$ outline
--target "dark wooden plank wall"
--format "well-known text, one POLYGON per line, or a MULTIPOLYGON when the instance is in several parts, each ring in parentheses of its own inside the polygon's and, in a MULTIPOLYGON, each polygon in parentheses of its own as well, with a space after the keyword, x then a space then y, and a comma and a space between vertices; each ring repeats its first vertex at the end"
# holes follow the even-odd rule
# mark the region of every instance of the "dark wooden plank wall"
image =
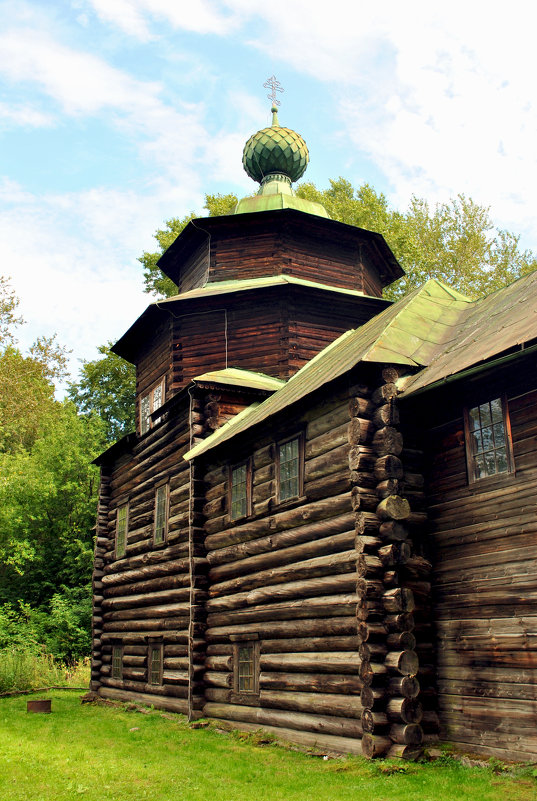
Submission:
POLYGON ((141 353, 136 366, 136 431, 140 433, 140 398, 148 392, 161 378, 165 378, 165 392, 164 401, 169 398, 173 383, 172 360, 172 317, 163 321, 159 327, 148 339, 147 348, 141 353))
POLYGON ((344 393, 287 422, 287 434, 306 428, 304 499, 290 506, 275 507, 275 446, 273 441, 257 442, 253 452, 253 519, 231 524, 227 508, 228 464, 213 464, 206 477, 205 529, 210 588, 207 604, 207 654, 204 679, 206 685, 204 714, 248 726, 275 727, 280 735, 296 741, 353 752, 360 752, 361 712, 356 606, 356 560, 354 520, 350 491, 348 428, 349 415, 347 398, 344 393), (229 635, 257 632, 260 643, 260 683, 259 704, 238 703, 233 693, 233 646, 229 635))
POLYGON ((195 614, 205 597, 202 580, 193 579, 198 569, 203 573, 202 548, 196 545, 197 502, 195 481, 192 514, 190 508, 191 468, 181 457, 190 445, 189 415, 195 423, 201 417, 195 407, 190 413, 187 404, 173 419, 161 423, 137 443, 132 453, 123 457, 110 469, 103 470, 107 490, 102 495, 97 536, 102 558, 98 563, 99 596, 95 600, 95 613, 100 628, 95 646, 93 681, 100 683, 99 693, 104 696, 123 699, 134 698, 185 713, 202 705, 196 698, 196 669, 202 634, 195 614), (155 485, 165 478, 169 480, 169 531, 166 543, 155 547, 153 540, 155 485), (149 636, 162 637, 164 647, 163 686, 148 684, 147 640, 149 636), (129 509, 126 557, 115 559, 115 540, 117 507, 128 501, 129 509), (123 680, 111 678, 111 653, 114 644, 123 644, 123 680))
MULTIPOLYGON (((434 583, 439 698, 441 722, 449 738, 465 748, 514 759, 537 758, 537 448, 537 391, 524 392, 521 376, 512 375, 512 382, 505 381, 511 418, 516 474, 471 485, 467 484, 462 412, 460 400, 449 420, 436 429, 430 445, 431 459, 429 497, 435 555, 434 583)), ((492 385, 484 397, 498 396, 498 387, 492 385)))
POLYGON ((210 251, 210 236, 207 234, 205 241, 194 250, 182 266, 181 271, 178 292, 183 293, 204 285, 208 279, 210 251))

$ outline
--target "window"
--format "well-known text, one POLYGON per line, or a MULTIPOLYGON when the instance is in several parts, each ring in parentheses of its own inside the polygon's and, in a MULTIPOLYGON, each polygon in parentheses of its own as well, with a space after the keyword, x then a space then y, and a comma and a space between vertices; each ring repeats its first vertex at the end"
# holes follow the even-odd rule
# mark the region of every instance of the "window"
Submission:
POLYGON ((119 506, 117 510, 116 525, 116 558, 121 558, 125 556, 126 552, 128 517, 128 502, 119 506))
POLYGON ((248 461, 231 468, 231 476, 230 485, 231 489, 230 496, 230 500, 231 520, 236 520, 247 515, 251 514, 251 463, 248 461))
POLYGON ((154 643, 149 645, 148 656, 148 682, 152 685, 162 685, 163 660, 163 647, 162 643, 154 643))
POLYGON ((278 501, 281 502, 300 496, 303 491, 303 437, 300 435, 278 444, 277 454, 278 462, 278 501))
POLYGON ((164 543, 167 537, 168 521, 168 484, 163 484, 156 488, 155 497, 154 530, 154 544, 164 543))
POLYGON ((123 657, 123 650, 122 646, 113 646, 112 651, 112 667, 111 674, 113 679, 122 679, 123 657))
POLYGON ((256 639, 240 640, 234 643, 234 687, 235 693, 249 696, 258 694, 259 690, 259 643, 256 639))
POLYGON ((164 402, 164 378, 158 384, 153 387, 150 391, 141 397, 140 402, 140 431, 142 435, 148 432, 151 427, 159 422, 161 418, 153 420, 151 418, 152 413, 162 406, 164 402))
POLYGON ((509 417, 505 398, 497 398, 465 410, 465 431, 469 481, 471 482, 499 474, 512 472, 514 468, 509 417))

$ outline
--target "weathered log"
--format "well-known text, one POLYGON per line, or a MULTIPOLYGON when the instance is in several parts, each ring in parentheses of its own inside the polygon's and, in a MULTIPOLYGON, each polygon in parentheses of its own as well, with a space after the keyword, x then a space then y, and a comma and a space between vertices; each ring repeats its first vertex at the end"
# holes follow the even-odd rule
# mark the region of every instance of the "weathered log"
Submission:
POLYGON ((374 513, 368 512, 360 512, 356 515, 355 526, 355 530, 358 535, 367 535, 374 536, 379 534, 379 522, 378 518, 374 513))
POLYGON ((411 512, 409 504, 407 499, 397 495, 392 495, 383 499, 378 505, 376 509, 377 516, 382 520, 392 519, 395 520, 403 520, 409 517, 411 512))
POLYGON ((389 726, 389 721, 387 715, 382 712, 375 712, 370 709, 364 709, 361 716, 362 729, 364 733, 374 733, 376 734, 384 732, 389 726))
POLYGON ((374 466, 374 475, 379 482, 387 480, 391 478, 398 480, 402 479, 404 474, 403 465, 401 461, 397 456, 390 453, 375 459, 374 466))
POLYGON ((388 674, 387 668, 382 664, 374 663, 362 660, 360 665, 359 674, 364 686, 369 686, 373 685, 384 684, 387 678, 388 674))
POLYGON ((374 404, 367 398, 356 396, 349 398, 348 407, 350 417, 363 417, 368 418, 374 410, 374 404))
POLYGON ((390 678, 387 685, 387 693, 392 696, 401 696, 410 699, 415 700, 418 696, 420 692, 420 686, 417 678, 409 676, 395 676, 390 678))
POLYGON ((390 613, 405 612, 412 612, 415 607, 414 597, 412 592, 405 588, 396 588, 385 591, 383 598, 383 604, 386 611, 390 613))
POLYGON ((346 443, 340 446, 309 460, 305 462, 304 478, 306 482, 325 477, 334 473, 342 471, 346 469, 348 465, 348 453, 349 447, 346 443))
POLYGON ((360 664, 360 658, 358 652, 331 653, 315 652, 308 652, 304 653, 260 654, 260 667, 262 671, 276 671, 305 672, 309 671, 317 673, 327 672, 332 673, 356 673, 360 664))
POLYGON ((376 491, 358 486, 354 486, 351 490, 351 500, 352 508, 355 512, 361 509, 367 511, 373 511, 377 508, 378 502, 378 497, 376 491))
POLYGON ((248 574, 242 575, 212 584, 209 588, 209 595, 213 598, 235 592, 239 590, 244 591, 275 584, 282 584, 288 581, 305 579, 333 574, 339 574, 355 569, 356 555, 354 549, 348 551, 316 557, 298 562, 288 563, 281 566, 248 574))
POLYGON ((420 725, 415 723, 411 723, 407 724, 393 724, 389 731, 389 735, 393 742, 396 743, 410 745, 421 745, 423 738, 423 731, 420 725))
MULTIPOLYGON (((185 600, 189 599, 191 590, 188 586, 180 589, 169 589, 159 592, 149 592, 145 594, 130 594, 117 597, 104 598, 102 605, 103 610, 113 610, 124 609, 147 606, 164 602, 171 602, 185 600)), ((123 589, 125 593, 130 590, 130 586, 126 588, 123 584, 123 589)))
POLYGON ((393 744, 385 754, 386 758, 393 759, 399 758, 411 761, 417 760, 421 755, 423 751, 421 745, 405 744, 393 744))
MULTIPOLYGON (((321 455, 348 442, 347 433, 348 422, 346 421, 341 425, 307 441, 305 447, 305 457, 306 461, 321 455)), ((274 478, 274 464, 267 466, 271 471, 267 478, 274 478)))
POLYGON ((356 564, 358 576, 364 578, 375 578, 381 575, 383 567, 381 560, 376 556, 362 553, 357 556, 356 564))
POLYGON ((362 535, 357 534, 355 538, 355 549, 357 554, 366 554, 374 556, 378 553, 379 548, 381 544, 381 540, 377 537, 360 534, 362 535))
POLYGON ((409 544, 405 542, 396 542, 381 546, 378 550, 378 556, 382 563, 385 567, 389 566, 405 564, 410 556, 411 552, 411 548, 409 544))
POLYGON ((401 632, 392 632, 387 635, 386 643, 389 649, 396 651, 414 651, 416 644, 416 637, 410 632, 405 631, 401 632))
POLYGON ((409 536, 408 530, 405 525, 395 520, 388 520, 381 524, 378 530, 379 535, 384 539, 400 542, 404 542, 409 536))
POLYGON ((360 446, 355 446, 350 448, 348 455, 348 463, 350 470, 367 474, 372 472, 378 459, 377 455, 368 447, 360 446))
POLYGON ((355 695, 360 693, 363 687, 363 683, 357 675, 350 674, 328 673, 260 672, 259 683, 261 690, 266 689, 292 691, 300 691, 342 694, 355 695))
POLYGON ((365 642, 360 645, 358 651, 362 660, 382 662, 387 654, 387 647, 382 643, 369 643, 365 642))
POLYGON ((398 613, 385 616, 385 624, 390 631, 412 631, 414 628, 414 619, 411 612, 406 612, 402 613, 398 613))
POLYGON ((387 717, 392 721, 406 723, 415 723, 419 724, 423 716, 423 709, 421 704, 413 699, 401 697, 394 697, 389 699, 386 708, 387 717))
MULTIPOLYGON (((294 547, 303 543, 311 542, 313 548, 319 547, 319 551, 312 551, 306 555, 310 556, 323 554, 323 548, 332 549, 332 542, 327 542, 331 536, 338 536, 350 530, 354 525, 354 515, 350 512, 333 517, 311 524, 307 523, 291 530, 249 541, 232 545, 209 553, 206 558, 214 571, 217 566, 244 559, 245 565, 245 572, 251 572, 256 569, 272 566, 272 562, 265 561, 246 563, 245 559, 266 553, 269 561, 273 553, 280 553, 289 547, 294 547)), ((211 579, 229 577, 225 570, 221 573, 210 572, 211 579)), ((285 551, 284 558, 295 559, 298 553, 285 551)), ((333 550, 345 549, 335 546, 333 550)), ((340 541, 336 540, 333 545, 338 545, 340 541)))
POLYGON ((133 609, 122 609, 105 613, 104 618, 107 621, 130 620, 140 621, 149 618, 157 619, 158 618, 162 619, 180 616, 187 616, 190 610, 190 602, 183 603, 172 603, 158 606, 140 607, 133 609))
POLYGON ((384 688, 375 688, 371 686, 367 686, 362 688, 360 695, 361 704, 364 709, 374 709, 383 707, 385 701, 386 695, 384 688))
POLYGON ((378 406, 373 414, 373 420, 377 427, 381 428, 385 426, 393 426, 399 424, 399 411, 397 406, 394 402, 390 402, 378 406))
POLYGON ((396 587, 400 585, 399 576, 399 572, 392 568, 384 573, 382 577, 383 582, 385 587, 396 587))
POLYGON ((356 634, 356 621, 353 614, 340 617, 284 620, 273 620, 267 623, 254 622, 255 623, 207 628, 205 635, 208 642, 228 641, 230 634, 237 634, 258 633, 260 639, 267 638, 291 638, 307 636, 333 636, 352 635, 356 634))
POLYGON ((385 588, 383 582, 379 580, 376 581, 371 579, 356 578, 356 590, 360 603, 374 599, 380 600, 384 596, 385 588))
POLYGON ((233 674, 228 672, 206 671, 203 676, 205 683, 209 686, 230 688, 233 687, 233 674))
POLYGON ((252 521, 225 531, 219 530, 227 524, 223 519, 218 525, 215 521, 210 521, 218 526, 214 533, 210 533, 213 527, 207 523, 205 527, 209 535, 205 541, 206 549, 211 550, 216 549, 255 539, 266 534, 270 531, 276 532, 297 527, 306 523, 311 523, 341 515, 351 510, 350 497, 348 492, 344 494, 276 513, 271 517, 252 521))
POLYGON ((186 714, 188 713, 188 701, 186 700, 155 695, 144 693, 121 690, 110 687, 101 686, 99 689, 99 696, 106 698, 110 698, 114 700, 139 703, 144 704, 158 708, 186 714))
POLYGON ((386 403, 397 397, 398 391, 395 383, 391 382, 388 382, 376 388, 373 392, 371 398, 372 402, 377 405, 386 403))
POLYGON ((373 758, 383 756, 389 749, 392 745, 392 740, 389 738, 376 735, 369 733, 364 733, 362 739, 362 753, 367 758, 373 758))
POLYGON ((400 455, 403 449, 403 441, 402 434, 394 428, 390 426, 386 426, 377 430, 374 435, 372 442, 374 450, 379 456, 383 456, 391 454, 396 456, 400 455))
POLYGON ((402 482, 398 479, 390 478, 380 482, 376 486, 376 493, 379 498, 383 499, 391 495, 400 495, 402 488, 402 482))
POLYGON ((349 651, 357 651, 359 647, 360 643, 358 636, 349 636, 345 637, 309 637, 289 639, 263 639, 260 644, 260 652, 269 654, 320 651, 328 652, 349 651))
POLYGON ((372 441, 376 430, 376 428, 373 422, 369 420, 357 417, 353 417, 348 424, 348 429, 347 433, 348 437, 348 441, 350 445, 355 447, 361 445, 366 445, 372 441))
POLYGON ((357 632, 358 636, 362 642, 375 641, 379 640, 384 644, 387 633, 387 629, 383 622, 376 622, 374 623, 361 621, 357 623, 357 632))
POLYGON ((356 580, 354 575, 351 571, 354 565, 343 563, 339 569, 349 571, 342 574, 314 577, 304 580, 273 584, 255 589, 215 598, 207 601, 205 608, 209 614, 236 609, 250 608, 254 605, 259 605, 287 600, 296 601, 318 595, 322 595, 353 592, 356 588, 356 580))
POLYGON ((360 737, 362 733, 360 721, 352 719, 332 716, 312 715, 300 712, 290 712, 258 707, 247 707, 238 705, 207 703, 202 710, 206 717, 222 718, 253 723, 259 727, 264 725, 281 726, 292 729, 327 733, 342 736, 360 737))
POLYGON ((263 707, 277 708, 286 710, 338 716, 352 718, 359 718, 362 713, 362 707, 359 695, 327 693, 329 694, 318 693, 268 690, 260 689, 259 704, 263 707))
POLYGON ((227 671, 231 671, 233 668, 233 659, 232 655, 225 655, 221 656, 207 656, 205 662, 205 666, 206 670, 227 671))

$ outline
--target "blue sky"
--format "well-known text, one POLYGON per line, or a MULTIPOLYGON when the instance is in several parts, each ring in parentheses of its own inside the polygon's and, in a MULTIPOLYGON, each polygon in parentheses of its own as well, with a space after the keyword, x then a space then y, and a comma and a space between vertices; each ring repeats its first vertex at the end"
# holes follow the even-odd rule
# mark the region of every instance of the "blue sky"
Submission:
POLYGON ((305 177, 322 187, 341 174, 357 185, 368 180, 403 211, 413 193, 435 203, 463 192, 490 208, 495 224, 521 234, 523 246, 537 250, 534 213, 537 176, 533 22, 528 2, 451 2, 448 6, 419 0, 373 4, 359 0, 277 0, 255 4, 249 0, 44 0, 0 2, 0 274, 10 275, 27 322, 19 334, 24 347, 39 334, 56 334, 71 350, 74 373, 79 358, 95 358, 98 344, 119 337, 150 300, 142 291, 142 271, 136 257, 154 247, 153 233, 166 219, 193 211, 203 214, 204 192, 250 193, 255 186, 241 169, 242 147, 252 132, 270 123, 270 103, 262 83, 274 73, 282 85, 280 122, 299 131, 309 144, 311 163, 305 177))

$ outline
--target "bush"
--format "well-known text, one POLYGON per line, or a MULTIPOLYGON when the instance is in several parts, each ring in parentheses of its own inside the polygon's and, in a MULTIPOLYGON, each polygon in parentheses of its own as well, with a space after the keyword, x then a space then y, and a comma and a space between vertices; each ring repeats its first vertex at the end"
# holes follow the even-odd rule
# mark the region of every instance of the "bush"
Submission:
POLYGON ((46 653, 36 654, 30 649, 7 649, 0 653, 0 693, 19 691, 24 691, 57 685, 65 682, 65 670, 61 665, 56 664, 52 656, 46 653))

